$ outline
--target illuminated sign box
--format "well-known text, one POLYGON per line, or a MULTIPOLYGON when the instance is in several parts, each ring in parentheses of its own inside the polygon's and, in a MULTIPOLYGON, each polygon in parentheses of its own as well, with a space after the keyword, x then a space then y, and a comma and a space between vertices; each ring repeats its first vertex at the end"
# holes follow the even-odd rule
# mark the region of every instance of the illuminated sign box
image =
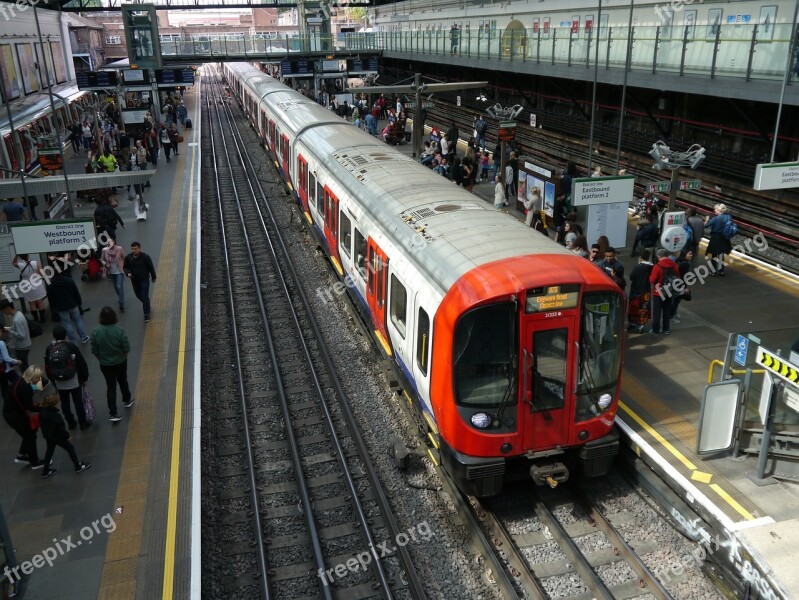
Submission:
POLYGON ((525 309, 525 313, 545 312, 564 309, 571 309, 577 307, 579 300, 580 287, 576 284, 553 286, 532 289, 527 291, 525 309))

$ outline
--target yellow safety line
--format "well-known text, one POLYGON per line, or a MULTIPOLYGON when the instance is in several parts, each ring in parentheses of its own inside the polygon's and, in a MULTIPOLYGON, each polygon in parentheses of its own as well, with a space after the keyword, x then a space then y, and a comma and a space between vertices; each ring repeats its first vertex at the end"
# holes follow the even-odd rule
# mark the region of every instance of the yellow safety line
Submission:
POLYGON ((628 414, 643 428, 684 465, 688 469, 692 471, 697 470, 697 467, 683 454, 678 450, 659 433, 628 406, 623 402, 619 400, 619 406, 628 414))
POLYGON ((718 495, 746 520, 753 520, 756 518, 750 513, 733 498, 718 484, 710 484, 710 488, 714 490, 718 495))
POLYGON ((387 355, 390 356, 392 355, 391 347, 390 346, 385 338, 379 330, 375 330, 376 336, 383 347, 387 355))
POLYGON ((344 273, 341 265, 339 261, 335 256, 331 256, 330 259, 335 268, 339 275, 339 276, 343 276, 344 273))
POLYGON ((167 520, 162 599, 169 600, 173 599, 176 536, 177 528, 177 509, 179 485, 179 472, 183 400, 183 386, 185 362, 188 297, 189 271, 191 263, 191 241, 195 172, 199 149, 193 153, 189 194, 189 205, 188 209, 182 292, 178 359, 176 373, 175 396, 175 415, 172 432, 172 439, 167 520))

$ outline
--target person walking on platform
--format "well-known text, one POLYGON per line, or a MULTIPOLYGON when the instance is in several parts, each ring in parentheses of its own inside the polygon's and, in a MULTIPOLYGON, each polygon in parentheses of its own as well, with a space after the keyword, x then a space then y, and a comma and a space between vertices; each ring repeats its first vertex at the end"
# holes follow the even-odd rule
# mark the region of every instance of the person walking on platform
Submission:
POLYGON ((158 140, 159 138, 157 131, 153 128, 146 133, 144 140, 146 149, 148 153, 149 161, 154 167, 157 167, 159 144, 158 140))
POLYGON ((74 429, 79 423, 81 431, 87 429, 92 425, 87 419, 82 393, 82 388, 89 379, 88 365, 78 346, 66 340, 66 329, 60 324, 53 328, 53 339, 45 350, 44 363, 47 376, 54 383, 61 401, 62 409, 70 430, 74 429), (74 405, 75 415, 70 407, 70 398, 74 405))
POLYGON ((641 334, 650 317, 651 295, 651 285, 649 280, 653 266, 650 260, 651 256, 651 250, 645 247, 640 254, 639 262, 633 269, 630 275, 630 286, 628 312, 628 330, 637 330, 641 334))
POLYGON ((691 229, 692 233, 692 238, 690 242, 687 246, 693 253, 691 264, 692 267, 696 266, 698 258, 698 249, 699 243, 703 236, 704 232, 704 221, 697 213, 696 209, 691 207, 686 210, 687 224, 691 229))
POLYGON ((142 302, 144 314, 144 323, 150 322, 151 309, 149 295, 150 282, 155 283, 156 279, 156 274, 151 257, 141 251, 141 245, 135 241, 131 243, 131 253, 126 256, 124 260, 124 272, 131 281, 136 297, 142 302))
POLYGON ((14 257, 11 264, 20 271, 20 282, 24 281, 28 282, 28 291, 23 293, 25 299, 28 303, 34 320, 43 323, 46 321, 45 310, 46 289, 44 281, 41 277, 41 270, 38 261, 30 260, 28 254, 21 254, 14 257), (38 276, 34 282, 32 278, 36 273, 38 276))
POLYGON ((101 262, 107 270, 108 277, 112 282, 116 291, 118 298, 120 312, 124 312, 125 301, 124 296, 124 270, 125 252, 121 247, 116 245, 114 238, 107 241, 107 246, 103 249, 101 262))
POLYGON ((179 156, 179 144, 182 140, 182 136, 178 132, 177 127, 174 123, 173 125, 169 127, 168 131, 170 139, 174 153, 174 156, 179 156))
POLYGON ((103 150, 101 155, 95 160, 102 171, 103 172, 108 173, 112 173, 116 171, 118 164, 116 159, 113 154, 111 154, 107 146, 103 150))
POLYGON ((716 263, 715 270, 711 265, 711 276, 715 276, 717 273, 723 277, 725 274, 724 256, 732 250, 731 235, 726 234, 729 228, 729 223, 734 226, 731 216, 727 214, 727 207, 723 204, 718 204, 714 206, 714 216, 705 220, 705 229, 709 231, 710 237, 705 253, 706 256, 710 256, 712 262, 716 263))
POLYGON ((176 115, 179 122, 182 127, 185 127, 185 122, 188 115, 187 109, 182 100, 181 100, 178 105, 176 109, 176 115))
POLYGON ((56 474, 57 470, 50 467, 56 446, 60 446, 68 452, 76 473, 84 471, 91 467, 90 463, 81 462, 78 458, 76 451, 70 440, 70 436, 64 424, 64 420, 58 410, 59 395, 49 394, 44 398, 40 414, 40 419, 42 434, 47 444, 41 477, 44 479, 56 474))
POLYGON ((104 231, 111 240, 116 240, 116 229, 118 224, 125 229, 125 225, 121 218, 114 208, 109 204, 107 200, 102 200, 94 212, 94 219, 97 228, 98 238, 104 231))
POLYGON ((5 204, 2 209, 2 214, 6 222, 20 222, 25 220, 26 212, 24 206, 18 202, 14 197, 7 202, 5 204))
POLYGON ((88 121, 84 121, 82 127, 82 132, 84 151, 88 151, 93 137, 93 133, 92 129, 89 125, 88 121))
POLYGON ((117 401, 116 388, 119 384, 125 408, 130 408, 134 402, 129 386, 127 376, 127 357, 130 350, 129 340, 124 330, 117 325, 118 320, 115 311, 107 306, 101 309, 99 317, 99 325, 93 330, 91 338, 91 352, 98 360, 107 385, 107 401, 110 417, 110 421, 115 423, 122 420, 117 411, 117 401))
POLYGON ((3 404, 3 418, 21 438, 21 442, 15 464, 28 464, 32 470, 42 469, 43 465, 38 455, 36 433, 38 429, 32 427, 29 415, 40 412, 40 407, 34 404, 34 393, 43 388, 41 367, 31 366, 24 373, 22 378, 16 378, 9 388, 3 404))
POLYGON ((659 249, 657 252, 658 262, 654 265, 650 274, 649 280, 652 285, 652 328, 649 333, 670 335, 670 323, 672 311, 673 296, 675 293, 674 284, 680 276, 677 264, 670 258, 667 249, 659 249))
POLYGON ((8 316, 12 317, 12 326, 4 328, 9 332, 16 358, 20 361, 21 367, 24 371, 28 366, 28 357, 32 344, 29 326, 26 316, 20 311, 16 310, 12 302, 6 299, 0 300, 0 310, 8 316))
POLYGON ((170 154, 172 149, 172 144, 170 136, 165 124, 162 123, 160 129, 159 140, 160 144, 164 151, 165 158, 167 163, 171 162, 170 154))
POLYGON ((78 343, 76 331, 81 343, 89 342, 89 337, 85 331, 81 316, 80 308, 82 304, 82 298, 75 282, 67 273, 57 272, 47 286, 48 294, 52 311, 58 313, 61 323, 65 329, 68 337, 74 344, 78 343))

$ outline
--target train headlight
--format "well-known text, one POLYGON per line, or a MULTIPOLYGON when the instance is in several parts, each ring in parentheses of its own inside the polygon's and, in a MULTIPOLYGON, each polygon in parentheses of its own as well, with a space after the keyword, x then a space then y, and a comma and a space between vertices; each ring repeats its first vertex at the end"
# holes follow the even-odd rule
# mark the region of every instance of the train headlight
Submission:
POLYGON ((612 402, 612 396, 606 393, 601 396, 598 401, 598 405, 603 411, 608 409, 612 402))
POLYGON ((471 416, 470 420, 473 426, 477 428, 483 429, 487 428, 491 425, 492 421, 491 416, 486 413, 480 412, 481 413, 476 413, 471 416))

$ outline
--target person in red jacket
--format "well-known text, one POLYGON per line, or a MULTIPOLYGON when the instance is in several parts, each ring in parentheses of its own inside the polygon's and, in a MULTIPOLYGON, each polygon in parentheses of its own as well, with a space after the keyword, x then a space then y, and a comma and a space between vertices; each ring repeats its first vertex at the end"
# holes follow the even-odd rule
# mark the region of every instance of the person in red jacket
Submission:
POLYGON ((678 267, 674 260, 670 258, 667 250, 661 248, 657 253, 658 261, 653 267, 649 279, 653 287, 652 292, 652 328, 649 333, 670 335, 670 321, 672 310, 673 298, 680 292, 675 289, 675 283, 681 280, 678 267), (661 327, 661 317, 662 319, 662 330, 661 327))

